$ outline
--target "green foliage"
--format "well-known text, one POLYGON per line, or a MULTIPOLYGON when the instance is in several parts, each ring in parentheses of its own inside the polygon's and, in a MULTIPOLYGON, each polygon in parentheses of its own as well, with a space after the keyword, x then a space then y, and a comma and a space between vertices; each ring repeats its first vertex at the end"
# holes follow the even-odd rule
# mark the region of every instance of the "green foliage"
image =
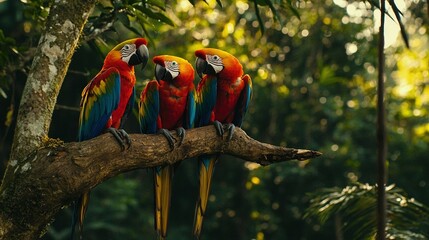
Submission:
POLYGON ((88 40, 99 37, 101 33, 110 30, 115 30, 116 26, 113 25, 119 22, 123 25, 122 26, 133 32, 138 36, 140 36, 144 33, 150 40, 153 40, 150 35, 148 29, 154 27, 155 22, 158 22, 174 26, 174 22, 165 14, 166 8, 165 2, 157 0, 145 0, 143 1, 139 0, 119 1, 111 0, 109 1, 101 1, 97 5, 93 15, 89 19, 87 26, 85 28, 86 39, 88 40))
MULTIPOLYGON (((323 224, 335 217, 339 217, 342 221, 341 226, 344 231, 344 235, 346 239, 374 239, 376 232, 376 225, 377 187, 366 184, 356 183, 341 189, 336 187, 332 188, 321 189, 311 195, 310 205, 306 212, 305 218, 317 218, 323 224)), ((412 198, 406 196, 404 191, 392 185, 386 187, 387 215, 387 237, 390 239, 425 239, 429 238, 429 208, 412 198)))

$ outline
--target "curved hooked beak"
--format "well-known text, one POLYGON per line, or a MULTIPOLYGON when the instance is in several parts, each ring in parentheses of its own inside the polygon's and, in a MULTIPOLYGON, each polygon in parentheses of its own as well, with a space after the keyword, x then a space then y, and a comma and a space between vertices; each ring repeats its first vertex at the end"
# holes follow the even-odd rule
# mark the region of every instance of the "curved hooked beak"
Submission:
POLYGON ((171 82, 173 78, 171 74, 166 68, 159 64, 156 64, 155 69, 155 77, 158 82, 161 80, 171 82))
POLYGON ((199 77, 202 78, 204 73, 205 75, 207 72, 208 62, 203 59, 199 57, 197 57, 196 62, 196 70, 199 77))
POLYGON ((128 64, 133 66, 141 63, 142 65, 142 69, 145 67, 148 61, 149 57, 149 52, 146 46, 146 45, 143 44, 139 46, 139 47, 131 57, 128 63, 128 64))
POLYGON ((203 74, 216 75, 216 72, 214 68, 205 60, 199 57, 197 57, 196 62, 196 69, 197 73, 201 79, 203 76, 203 74))

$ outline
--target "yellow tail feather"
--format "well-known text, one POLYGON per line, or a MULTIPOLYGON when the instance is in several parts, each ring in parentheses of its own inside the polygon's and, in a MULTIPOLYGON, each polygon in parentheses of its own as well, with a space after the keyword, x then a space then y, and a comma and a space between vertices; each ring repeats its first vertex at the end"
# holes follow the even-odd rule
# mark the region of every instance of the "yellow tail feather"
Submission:
POLYGON ((165 166, 160 171, 154 170, 155 180, 155 228, 158 235, 158 239, 162 240, 166 238, 167 232, 168 220, 169 212, 171 201, 172 179, 173 175, 173 170, 174 172, 173 166, 165 166))
POLYGON ((154 218, 155 224, 154 222, 156 233, 157 231, 158 235, 161 229, 161 183, 162 185, 161 175, 159 174, 158 173, 156 168, 155 167, 153 171, 154 177, 154 200, 155 204, 154 211, 154 218))
POLYGON ((79 225, 79 234, 80 238, 82 238, 83 228, 83 223, 87 210, 89 203, 90 196, 90 192, 86 192, 81 196, 79 210, 79 215, 78 219, 79 225))
POLYGON ((194 225, 193 234, 198 240, 202 229, 203 220, 207 207, 208 199, 210 190, 211 182, 217 157, 209 159, 211 160, 205 162, 208 164, 207 166, 201 162, 199 172, 199 198, 197 202, 196 211, 195 209, 194 225))

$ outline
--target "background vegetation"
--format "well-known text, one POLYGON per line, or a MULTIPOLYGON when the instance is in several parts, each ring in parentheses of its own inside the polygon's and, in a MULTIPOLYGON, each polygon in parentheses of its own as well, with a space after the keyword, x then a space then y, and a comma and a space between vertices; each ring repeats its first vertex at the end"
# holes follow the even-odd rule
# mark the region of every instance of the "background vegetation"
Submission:
MULTIPOLYGON (((319 150, 324 153, 323 157, 310 161, 284 163, 266 167, 234 160, 227 155, 218 163, 203 232, 204 239, 347 239, 359 232, 368 237, 374 233, 357 224, 358 220, 375 219, 371 191, 376 179, 375 107, 378 17, 380 13, 372 1, 290 1, 214 1, 180 1, 166 3, 157 0, 137 1, 99 1, 87 26, 79 48, 74 56, 59 96, 49 135, 67 141, 77 140, 78 110, 81 90, 99 70, 105 55, 116 43, 128 38, 143 36, 149 39, 150 55, 168 54, 181 56, 193 63, 195 59, 193 52, 200 47, 213 47, 226 50, 238 57, 254 81, 254 96, 243 129, 255 139, 279 145, 319 150), (355 213, 343 209, 357 209, 355 213)), ((408 34, 410 49, 405 48, 395 29, 387 26, 386 35, 386 77, 389 184, 393 184, 389 200, 390 234, 400 239, 429 239, 428 227, 429 181, 426 174, 429 170, 428 158, 429 146, 429 49, 427 1, 413 0, 403 4, 396 1, 403 14, 402 19, 408 34), (401 212, 412 213, 393 221, 395 206, 401 212), (421 223, 411 227, 404 222, 421 223)), ((4 171, 12 139, 16 112, 29 67, 49 8, 49 1, 7 1, 0 1, 0 173, 4 171)), ((152 174, 145 170, 137 170, 112 179, 98 186, 93 192, 86 222, 85 235, 87 239, 129 239, 154 238, 152 209, 153 205, 152 174)), ((169 230, 169 239, 190 239, 197 188, 196 160, 183 161, 176 174, 169 230)), ((66 207, 52 223, 43 239, 68 239, 71 209, 66 207)), ((150 63, 143 71, 138 69, 138 92, 153 78, 154 64, 150 63)), ((137 121, 133 117, 125 128, 130 132, 138 132, 137 121)), ((375 229, 375 223, 369 222, 369 229, 375 229)))

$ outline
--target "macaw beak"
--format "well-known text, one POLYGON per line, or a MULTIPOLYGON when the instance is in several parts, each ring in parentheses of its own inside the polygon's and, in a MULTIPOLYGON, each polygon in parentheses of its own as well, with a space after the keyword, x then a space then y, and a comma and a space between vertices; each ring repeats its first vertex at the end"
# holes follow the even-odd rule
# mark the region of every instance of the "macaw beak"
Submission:
POLYGON ((200 78, 202 78, 203 73, 204 75, 205 70, 207 67, 207 62, 203 59, 199 57, 196 58, 196 62, 195 64, 197 73, 200 78))
POLYGON ((205 60, 199 57, 197 57, 196 62, 196 70, 199 77, 202 78, 203 76, 203 74, 216 75, 216 72, 214 68, 205 60))
POLYGON ((167 71, 165 67, 159 64, 156 64, 155 69, 155 77, 158 82, 161 80, 171 82, 173 78, 170 72, 168 71, 167 71))
POLYGON ((128 63, 128 64, 133 66, 135 65, 142 64, 142 69, 145 67, 148 61, 149 57, 149 52, 146 46, 147 45, 141 44, 136 51, 131 57, 128 63))

